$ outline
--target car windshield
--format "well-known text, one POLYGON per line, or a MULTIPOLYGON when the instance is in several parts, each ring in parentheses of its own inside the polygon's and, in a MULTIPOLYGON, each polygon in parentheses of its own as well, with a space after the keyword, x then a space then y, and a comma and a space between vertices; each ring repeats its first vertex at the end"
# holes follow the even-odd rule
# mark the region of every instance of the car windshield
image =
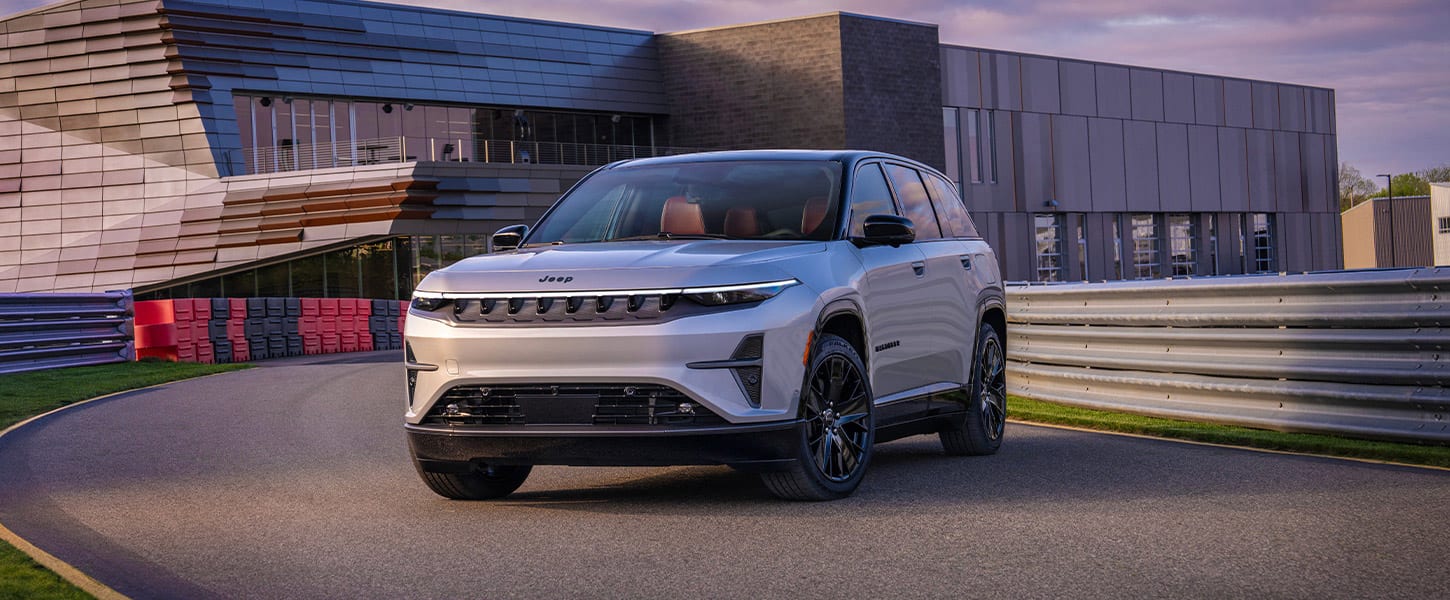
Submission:
POLYGON ((841 163, 830 161, 776 161, 698 162, 616 168, 597 173, 576 187, 539 224, 526 245, 594 242, 633 239, 686 239, 705 238, 799 240, 830 240, 835 230, 841 163))

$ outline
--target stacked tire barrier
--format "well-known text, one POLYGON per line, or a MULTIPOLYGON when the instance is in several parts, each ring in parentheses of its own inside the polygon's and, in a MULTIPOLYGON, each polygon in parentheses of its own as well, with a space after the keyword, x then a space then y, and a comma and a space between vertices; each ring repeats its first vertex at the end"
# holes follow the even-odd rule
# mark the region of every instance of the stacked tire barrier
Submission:
POLYGON ((1008 291, 1008 388, 1014 394, 1072 405, 1279 430, 1328 433, 1376 439, 1450 444, 1450 269, 1424 268, 1091 284, 1009 286, 1008 291))
POLYGON ((85 294, 0 294, 0 374, 40 370, 52 368, 121 362, 133 359, 132 330, 132 296, 128 291, 85 294))
POLYGON ((337 298, 195 298, 136 302, 136 357, 190 362, 222 363, 327 353, 401 349, 407 301, 337 298))

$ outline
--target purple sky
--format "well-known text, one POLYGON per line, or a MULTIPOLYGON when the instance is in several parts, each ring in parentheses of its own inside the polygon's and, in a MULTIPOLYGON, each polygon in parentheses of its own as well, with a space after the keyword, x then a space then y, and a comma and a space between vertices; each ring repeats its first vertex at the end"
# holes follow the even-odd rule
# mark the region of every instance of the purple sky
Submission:
MULTIPOLYGON (((406 3, 479 12, 667 32, 809 15, 839 10, 939 24, 941 42, 1328 87, 1336 90, 1340 158, 1367 174, 1410 171, 1450 163, 1450 29, 1450 3, 1445 0, 1219 0, 1211 3, 1200 0, 900 0, 890 4, 860 0, 707 0, 550 0, 546 2, 489 2, 485 0, 414 0, 406 3)), ((0 16, 49 3, 42 0, 0 0, 0 16)))

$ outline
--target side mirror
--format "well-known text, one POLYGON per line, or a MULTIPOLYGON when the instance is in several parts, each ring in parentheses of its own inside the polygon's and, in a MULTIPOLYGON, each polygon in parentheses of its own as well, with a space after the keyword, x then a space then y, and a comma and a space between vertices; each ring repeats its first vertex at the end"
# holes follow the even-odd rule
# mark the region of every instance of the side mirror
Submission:
POLYGON ((491 241, 493 252, 500 252, 514 250, 518 248, 529 231, 529 226, 521 224, 516 224, 499 229, 492 236, 491 241))
POLYGON ((864 235, 863 240, 869 244, 889 245, 895 247, 913 242, 915 238, 914 223, 908 218, 896 215, 882 214, 868 215, 863 224, 864 235))

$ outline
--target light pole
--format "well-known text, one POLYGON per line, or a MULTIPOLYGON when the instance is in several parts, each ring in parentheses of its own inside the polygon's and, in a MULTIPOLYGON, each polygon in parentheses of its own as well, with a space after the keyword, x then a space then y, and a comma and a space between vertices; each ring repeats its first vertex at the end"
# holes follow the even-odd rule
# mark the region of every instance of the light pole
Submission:
POLYGON ((1392 174, 1377 174, 1376 177, 1385 177, 1387 181, 1387 194, 1390 199, 1394 198, 1393 197, 1392 180, 1392 174))

